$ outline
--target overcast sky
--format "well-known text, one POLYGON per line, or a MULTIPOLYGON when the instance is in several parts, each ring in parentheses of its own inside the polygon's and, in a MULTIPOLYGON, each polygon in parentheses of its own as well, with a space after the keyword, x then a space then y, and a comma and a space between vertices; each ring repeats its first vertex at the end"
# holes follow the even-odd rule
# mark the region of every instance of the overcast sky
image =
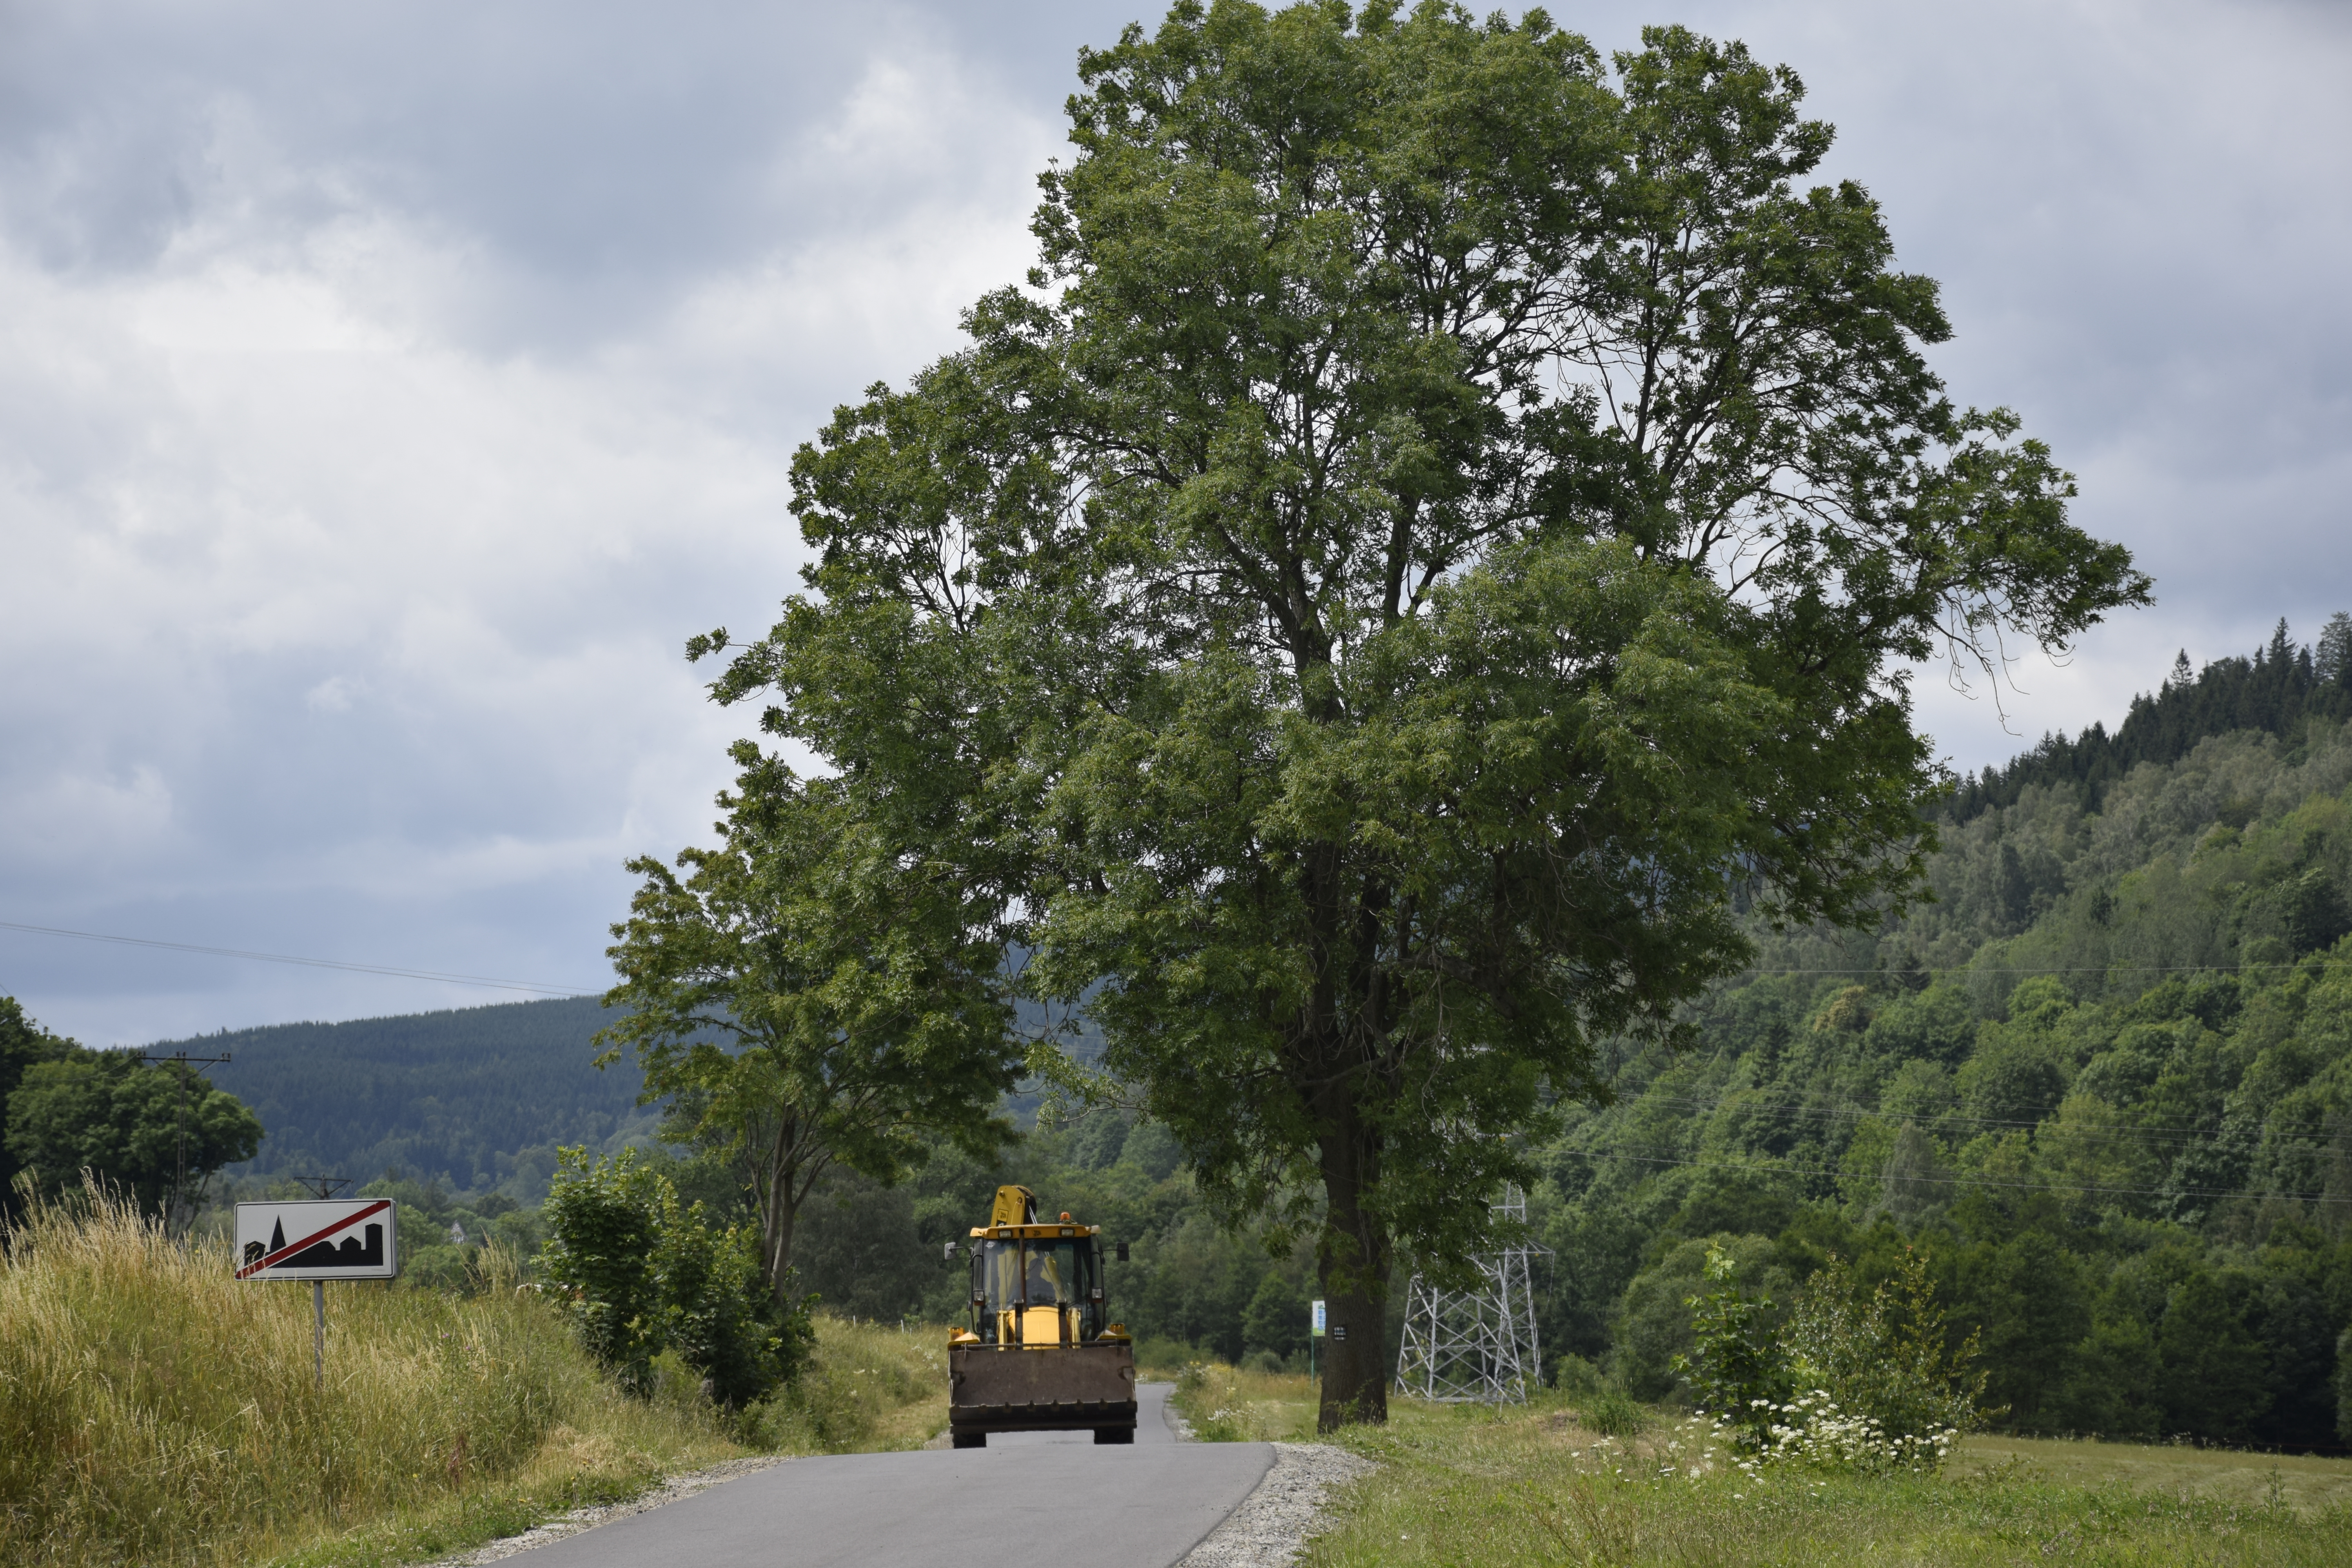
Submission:
MULTIPOLYGON (((601 990, 605 925, 626 906, 625 858, 697 840, 747 715, 711 709, 679 647, 698 629, 765 627, 800 559, 785 502, 788 458, 833 405, 953 347, 958 307, 1025 267, 1034 173, 1057 151, 1076 49, 1149 14, 1131 5, 128 4, 17 0, 0 7, 0 921, 601 990)), ((1604 49, 1633 44, 1642 22, 1680 20, 1794 66, 1841 136, 1829 173, 1859 179, 1885 202, 1904 266, 1940 279, 1958 335, 1935 359, 1962 401, 2013 405, 2082 479, 2079 521, 2131 546, 2158 582, 2158 605, 2091 635, 2066 668, 2022 663, 2008 718, 1923 679, 1921 721, 1956 767, 2001 761, 2042 731, 2114 719, 2171 660, 2251 650, 2283 614, 2304 640, 2352 597, 2352 8, 2329 5, 1868 4, 1556 7, 1604 49)), ((519 994, 0 931, 0 991, 92 1045, 501 1000, 519 994)))

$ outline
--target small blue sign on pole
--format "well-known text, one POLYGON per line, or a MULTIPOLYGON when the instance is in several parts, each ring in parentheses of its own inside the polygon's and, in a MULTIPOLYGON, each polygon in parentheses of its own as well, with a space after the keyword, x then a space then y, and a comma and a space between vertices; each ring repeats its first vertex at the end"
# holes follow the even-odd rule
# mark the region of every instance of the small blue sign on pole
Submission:
POLYGON ((1325 1335, 1327 1323, 1326 1302, 1321 1300, 1317 1300, 1312 1302, 1311 1323, 1311 1333, 1313 1337, 1321 1337, 1325 1335))

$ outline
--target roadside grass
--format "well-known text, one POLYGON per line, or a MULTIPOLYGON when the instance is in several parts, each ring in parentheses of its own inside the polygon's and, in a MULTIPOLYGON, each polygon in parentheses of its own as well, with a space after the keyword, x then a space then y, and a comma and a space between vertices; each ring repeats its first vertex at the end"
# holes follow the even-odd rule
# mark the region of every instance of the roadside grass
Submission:
POLYGON ((1201 1359, 1200 1352, 1190 1345, 1175 1340, 1152 1336, 1145 1336, 1132 1342, 1132 1352, 1139 1380, 1170 1381, 1178 1376, 1188 1363, 1201 1359))
MULTIPOLYGON (((1496 1410, 1391 1398, 1386 1429, 1354 1428, 1332 1439, 1383 1467, 1335 1496, 1328 1531, 1311 1543, 1301 1568, 1369 1568, 1372 1565, 1749 1564, 2010 1564, 2027 1561, 2108 1564, 2339 1564, 2352 1562, 2352 1460, 2238 1453, 2169 1447, 1986 1437, 1968 1439, 1941 1476, 1887 1479, 1794 1471, 1741 1474, 1686 1420, 1654 1410, 1642 1411, 1633 1435, 1609 1435, 1626 1422, 1603 1390, 1576 1400, 1548 1392, 1525 1407, 1496 1410)), ((1195 1363, 1180 1377, 1176 1401, 1199 1436, 1211 1441, 1315 1441, 1315 1393, 1307 1379, 1195 1363)))
POLYGON ((1192 1361, 1173 1369, 1175 1389, 1171 1397, 1199 1439, 1206 1441, 1316 1441, 1317 1397, 1316 1385, 1306 1375, 1239 1369, 1222 1363, 1192 1361))
POLYGON ((2332 1504, 2352 1507, 2352 1460, 2304 1455, 2281 1455, 2168 1445, 2137 1445, 2091 1440, 2040 1439, 1984 1436, 1964 1440, 1954 1465, 1961 1472, 1994 1470, 2011 1463, 2052 1482, 2090 1487, 2122 1485, 2239 1504, 2264 1504, 2275 1490, 2298 1511, 2312 1512, 2332 1504))
POLYGON ((921 1448, 948 1425, 947 1328, 929 1325, 889 1326, 856 1323, 819 1311, 813 1319, 818 1340, 799 1382, 747 1412, 742 1436, 757 1447, 795 1456, 921 1448))
POLYGON ((496 1259, 473 1296, 363 1283, 328 1286, 325 1385, 313 1381, 311 1293, 294 1286, 235 1282, 229 1251, 215 1241, 170 1242, 126 1205, 89 1193, 68 1204, 37 1207, 7 1233, 0 1280, 0 1562, 30 1564, 229 1564, 277 1559, 307 1564, 390 1562, 496 1538, 579 1503, 629 1496, 664 1473, 743 1454, 709 1410, 628 1399, 588 1360, 559 1316, 496 1259))

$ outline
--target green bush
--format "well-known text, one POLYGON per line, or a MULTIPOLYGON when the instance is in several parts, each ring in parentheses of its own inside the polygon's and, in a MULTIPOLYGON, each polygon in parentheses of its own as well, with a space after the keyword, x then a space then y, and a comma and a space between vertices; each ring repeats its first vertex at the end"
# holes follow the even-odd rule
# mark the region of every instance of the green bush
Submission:
POLYGON ((1637 1436, 1645 1428, 1647 1418, 1643 1408, 1621 1388, 1604 1385, 1584 1398, 1578 1409, 1580 1424, 1593 1432, 1614 1437, 1630 1437, 1637 1436))
POLYGON ((557 1290, 586 1349, 634 1392, 645 1393, 651 1387, 651 1362, 662 1347, 660 1304, 655 1273, 665 1183, 659 1173, 638 1163, 635 1148, 590 1164, 584 1146, 560 1150, 559 1166, 542 1211, 550 1234, 541 1256, 543 1273, 557 1290))
POLYGON ((1717 1289, 1689 1299, 1696 1321, 1697 1352, 1679 1364, 1734 1447, 1752 1458, 1862 1470, 1937 1468, 1960 1434, 1983 1423, 1986 1374, 1969 1368, 1979 1354, 1975 1335, 1953 1349, 1922 1258, 1906 1248, 1892 1277, 1866 1291, 1845 1261, 1834 1258, 1811 1281, 1780 1331, 1767 1330, 1770 1302, 1744 1294, 1731 1282, 1732 1262, 1718 1249, 1710 1249, 1706 1276, 1717 1289))
POLYGON ((584 1148, 563 1149, 543 1212, 550 1235, 540 1258, 588 1349, 635 1393, 652 1391, 654 1358, 670 1348, 702 1379, 709 1397, 730 1409, 740 1409, 797 1375, 814 1338, 805 1305, 783 1310, 765 1285, 755 1237, 748 1226, 714 1226, 699 1202, 681 1208, 675 1188, 661 1172, 639 1163, 634 1148, 591 1163, 584 1148))
POLYGON ((1817 1402, 1826 1398, 1849 1414, 1875 1424, 1890 1445, 1912 1446, 1951 1437, 1981 1425, 1987 1373, 1970 1370, 1979 1352, 1975 1333, 1953 1350, 1923 1258, 1906 1247, 1893 1276, 1866 1293, 1848 1263, 1835 1258, 1811 1280, 1791 1315, 1783 1334, 1794 1381, 1817 1402))
POLYGON ((1572 1400, 1580 1400, 1597 1394, 1605 1384, 1599 1368, 1584 1357, 1570 1352, 1548 1357, 1548 1379, 1555 1388, 1572 1400))
POLYGON ((805 1363, 814 1337, 806 1303, 789 1312, 780 1310, 764 1276, 756 1236, 747 1224, 719 1227, 709 1223, 699 1202, 681 1211, 675 1191, 664 1177, 660 1181, 659 1245, 654 1267, 655 1287, 661 1310, 660 1337, 707 1379, 712 1399, 728 1409, 740 1409, 780 1384, 792 1382, 805 1363))
POLYGON ((1736 1262, 1720 1246, 1708 1245, 1703 1277, 1716 1288, 1686 1299, 1694 1315, 1695 1352, 1675 1358, 1674 1368, 1688 1379, 1699 1409, 1727 1426, 1735 1447, 1748 1452, 1761 1451, 1770 1443, 1774 1416, 1790 1393, 1790 1367, 1779 1342, 1767 1331, 1773 1304, 1767 1296, 1750 1296, 1735 1284, 1736 1262))

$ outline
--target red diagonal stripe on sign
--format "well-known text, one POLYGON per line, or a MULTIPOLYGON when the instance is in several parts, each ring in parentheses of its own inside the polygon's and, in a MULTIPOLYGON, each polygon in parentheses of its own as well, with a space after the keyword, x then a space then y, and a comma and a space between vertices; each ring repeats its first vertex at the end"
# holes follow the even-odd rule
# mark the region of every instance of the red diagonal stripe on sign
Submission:
POLYGON ((378 1200, 367 1207, 359 1210, 311 1235, 268 1254, 258 1261, 237 1269, 235 1278, 241 1279, 271 1267, 279 1261, 359 1222, 391 1207, 391 1200, 378 1200))

